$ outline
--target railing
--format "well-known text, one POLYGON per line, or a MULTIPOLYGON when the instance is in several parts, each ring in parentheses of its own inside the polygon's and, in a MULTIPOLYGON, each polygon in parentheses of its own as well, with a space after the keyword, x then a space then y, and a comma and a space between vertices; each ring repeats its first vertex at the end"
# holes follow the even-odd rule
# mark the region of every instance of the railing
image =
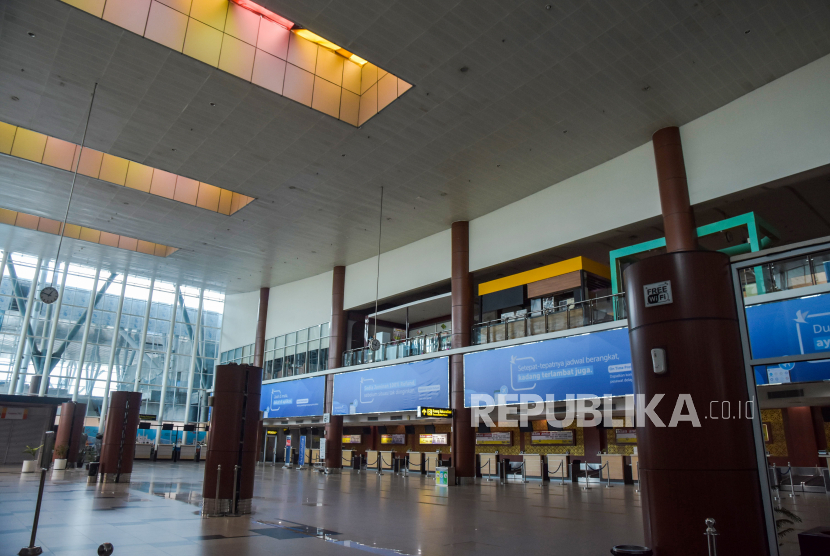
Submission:
POLYGON ((451 349, 451 334, 448 330, 437 333, 392 341, 381 345, 379 351, 374 351, 367 347, 348 350, 343 353, 343 367, 368 363, 386 361, 447 350, 451 349))
POLYGON ((744 298, 764 293, 769 293, 794 289, 828 283, 830 275, 830 251, 825 250, 766 263, 755 267, 740 269, 740 280, 744 298), (758 284, 759 279, 762 280, 762 284, 758 284))
POLYGON ((627 315, 624 293, 602 297, 563 306, 534 311, 518 316, 489 321, 474 325, 472 338, 475 345, 526 337, 625 319, 627 315))

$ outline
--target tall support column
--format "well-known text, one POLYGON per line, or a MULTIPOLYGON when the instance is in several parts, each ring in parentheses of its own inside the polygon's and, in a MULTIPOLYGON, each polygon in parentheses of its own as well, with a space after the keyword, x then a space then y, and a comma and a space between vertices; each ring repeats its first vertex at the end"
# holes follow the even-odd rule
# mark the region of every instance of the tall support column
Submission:
POLYGON ((86 353, 88 344, 89 332, 90 331, 97 293, 97 289, 100 273, 100 266, 96 270, 95 276, 90 294, 90 299, 88 305, 82 338, 82 342, 80 352, 77 377, 73 389, 72 401, 77 402, 80 384, 83 374, 83 368, 86 361, 86 353))
POLYGON ((64 297, 65 288, 69 265, 67 261, 64 265, 60 286, 58 299, 54 309, 48 343, 46 356, 44 364, 44 369, 38 395, 42 397, 48 393, 49 377, 51 372, 53 356, 57 330, 60 319, 60 314, 64 297))
MULTIPOLYGON (((347 321, 347 315, 344 309, 345 265, 334 267, 332 289, 332 306, 328 360, 328 369, 338 368, 342 366, 342 355, 346 345, 347 321)), ((342 450, 343 416, 330 415, 330 422, 325 425, 326 452, 325 457, 325 465, 327 472, 339 472, 342 467, 342 450)), ((333 406, 332 400, 334 375, 329 373, 326 377, 325 404, 325 412, 331 414, 333 406)))
MULTIPOLYGON (((80 444, 81 436, 83 432, 87 404, 71 402, 64 402, 61 406, 61 413, 58 428, 55 439, 55 446, 65 446, 67 450, 65 458, 68 464, 73 465, 77 461, 79 452, 81 448, 80 444)), ((57 459, 57 453, 52 458, 57 459)))
POLYGON ((262 368, 264 364, 264 352, 266 328, 270 288, 264 286, 260 291, 257 322, 256 329, 254 350, 253 363, 254 366, 262 368))
POLYGON ((646 542, 657 556, 673 556, 706 551, 704 519, 715 518, 718 532, 718 553, 770 555, 769 532, 766 527, 752 421, 743 417, 732 419, 707 419, 710 403, 729 401, 733 407, 745 408, 750 398, 743 363, 736 304, 732 287, 729 258, 723 253, 696 251, 694 222, 689 208, 682 152, 676 127, 656 132, 654 146, 663 209, 668 253, 646 259, 632 265, 624 272, 635 392, 641 405, 650 403, 658 395, 665 395, 654 411, 663 423, 658 427, 652 419, 637 423, 643 512, 646 542), (645 286, 667 281, 671 282, 672 303, 646 307, 645 286), (700 424, 684 421, 670 425, 677 406, 685 416, 692 412, 679 395, 690 395, 700 424), (653 370, 652 349, 664 349, 667 372, 658 375, 653 370))
POLYGON ((216 366, 215 383, 203 487, 203 504, 202 515, 220 515, 225 513, 248 514, 251 510, 257 454, 256 447, 262 377, 262 368, 245 365, 228 364, 216 366), (238 505, 233 507, 234 499, 238 505))
POLYGON ((25 350, 27 336, 31 318, 34 302, 34 296, 37 289, 39 275, 43 259, 39 257, 37 261, 35 271, 31 283, 27 300, 25 312, 20 331, 12 375, 9 386, 8 394, 12 395, 16 393, 17 385, 25 350))
MULTIPOLYGON (((471 340, 472 315, 473 311, 472 282, 469 270, 469 224, 466 220, 452 223, 451 238, 452 245, 451 262, 452 337, 451 341, 453 349, 470 346, 471 340)), ((473 482, 475 477, 475 434, 471 421, 471 410, 464 407, 464 378, 463 355, 451 355, 450 360, 451 406, 453 410, 452 425, 452 458, 456 476, 460 484, 473 482)))
MULTIPOLYGON (((180 286, 177 283, 174 294, 174 300, 171 312, 171 319, 167 337, 167 345, 165 355, 159 406, 158 419, 160 426, 164 419, 164 412, 171 360, 177 312, 179 302, 180 286)), ((161 429, 156 436, 155 443, 156 448, 158 447, 161 435, 161 429)))
POLYGON ((107 425, 107 414, 109 406, 109 399, 111 384, 112 373, 114 365, 118 340, 120 333, 120 323, 122 315, 124 299, 126 290, 128 274, 124 273, 123 277, 121 290, 114 324, 113 335, 110 348, 110 353, 107 366, 107 374, 105 386, 105 390, 102 403, 102 409, 99 428, 99 432, 104 432, 100 429, 105 429, 107 425))
POLYGON ((9 250, 4 248, 2 259, 0 259, 0 284, 1 286, 4 276, 5 270, 7 263, 9 255, 9 250))
POLYGON ((151 310, 154 286, 155 279, 153 277, 150 282, 149 293, 145 310, 143 325, 140 339, 139 348, 138 360, 137 364, 133 391, 139 391, 141 373, 143 365, 145 352, 146 340, 151 310))
POLYGON ((203 307, 204 301, 204 289, 200 289, 200 294, 199 305, 197 315, 197 322, 194 334, 187 388, 185 410, 184 424, 188 424, 190 420, 189 417, 191 402, 196 365, 199 354, 199 348, 201 336, 203 307))
POLYGON ((140 421, 139 416, 141 401, 141 394, 136 392, 117 391, 112 394, 110 411, 107 415, 107 420, 103 437, 100 461, 99 476, 102 482, 112 482, 129 483, 134 459, 137 430, 140 421))

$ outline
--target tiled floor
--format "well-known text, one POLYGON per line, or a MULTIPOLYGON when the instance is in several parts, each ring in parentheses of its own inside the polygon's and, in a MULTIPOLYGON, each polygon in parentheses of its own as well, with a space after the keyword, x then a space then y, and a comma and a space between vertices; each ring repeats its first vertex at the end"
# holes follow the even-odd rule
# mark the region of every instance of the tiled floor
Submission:
MULTIPOLYGON (((546 554, 605 555, 614 544, 643 543, 640 501, 634 487, 594 488, 586 492, 574 485, 483 482, 477 486, 437 488, 431 478, 369 473, 324 476, 318 473, 259 465, 253 516, 206 519, 199 517, 202 465, 191 463, 137 462, 130 485, 87 485, 85 471, 58 472, 47 480, 37 540, 47 554, 63 556, 94 555, 100 542, 112 542, 116 555, 265 555, 291 553, 303 556, 370 553, 423 555, 490 554, 502 556, 546 554)), ((15 469, 0 469, 0 555, 13 554, 28 544, 37 488, 38 475, 22 475, 15 469)), ((805 528, 830 521, 830 506, 825 495, 808 494, 795 499, 796 511, 811 517, 799 526, 805 528)), ((783 555, 798 554, 795 535, 789 536, 783 555)), ((793 506, 791 498, 783 504, 793 506)))

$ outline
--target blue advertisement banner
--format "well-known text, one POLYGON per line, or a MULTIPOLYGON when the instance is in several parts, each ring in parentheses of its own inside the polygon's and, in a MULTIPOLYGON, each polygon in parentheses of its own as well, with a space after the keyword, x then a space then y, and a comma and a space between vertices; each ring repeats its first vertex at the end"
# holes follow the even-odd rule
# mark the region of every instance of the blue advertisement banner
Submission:
POLYGON ((414 362, 343 373, 334 375, 333 394, 333 414, 340 415, 390 412, 415 410, 419 406, 449 408, 449 357, 440 357, 414 362))
POLYGON ((260 404, 260 409, 264 414, 264 418, 281 418, 315 416, 324 414, 325 376, 316 376, 309 378, 305 378, 262 385, 260 404))
POLYGON ((633 393, 633 382, 630 347, 627 327, 597 332, 464 354, 465 384, 465 407, 472 407, 471 396, 475 394, 485 394, 495 399, 500 394, 533 394, 545 399, 565 400, 567 395, 573 395, 578 398, 608 395, 619 396, 633 393))
POLYGON ((302 467, 304 465, 305 461, 306 436, 304 435, 300 437, 300 442, 298 458, 298 466, 302 467))

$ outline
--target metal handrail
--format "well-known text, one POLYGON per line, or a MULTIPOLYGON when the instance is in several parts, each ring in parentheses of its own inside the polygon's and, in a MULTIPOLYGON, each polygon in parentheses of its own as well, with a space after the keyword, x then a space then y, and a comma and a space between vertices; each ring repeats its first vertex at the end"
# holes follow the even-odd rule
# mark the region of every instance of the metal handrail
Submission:
POLYGON ((343 367, 366 363, 398 359, 442 351, 450 349, 452 345, 442 340, 451 338, 451 331, 442 331, 436 333, 395 340, 381 344, 377 353, 366 346, 343 351, 343 367), (411 348, 419 344, 415 350, 418 353, 397 354, 392 358, 385 357, 391 347, 396 349, 400 346, 406 346, 408 343, 411 348), (360 355, 354 361, 356 355, 360 355))

